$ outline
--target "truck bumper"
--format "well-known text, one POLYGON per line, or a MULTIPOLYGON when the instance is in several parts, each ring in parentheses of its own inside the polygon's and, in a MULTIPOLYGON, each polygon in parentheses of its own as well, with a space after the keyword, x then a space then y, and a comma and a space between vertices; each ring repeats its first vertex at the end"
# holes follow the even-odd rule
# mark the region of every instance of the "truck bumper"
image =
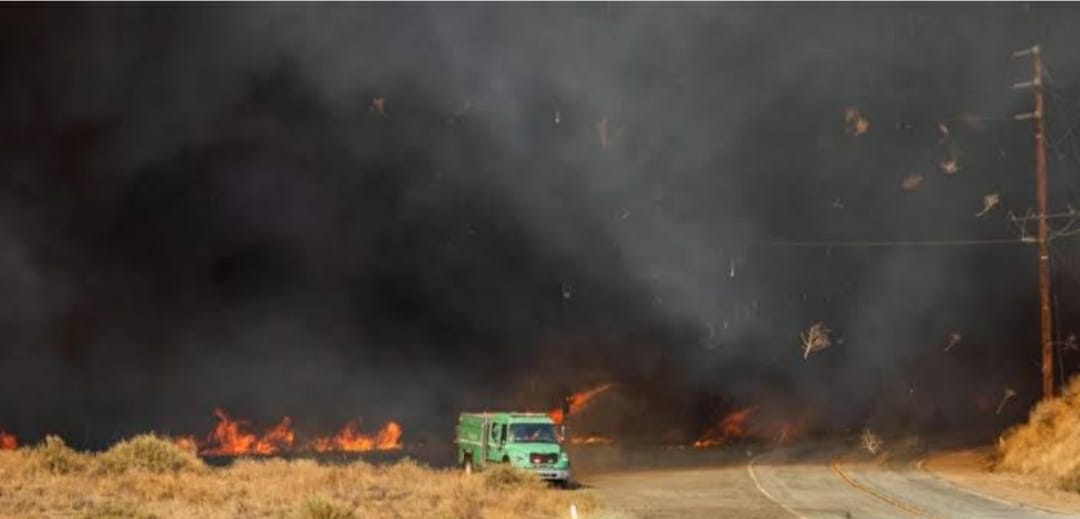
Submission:
POLYGON ((569 470, 561 469, 533 469, 533 472, 543 480, 552 481, 569 481, 571 474, 569 470))

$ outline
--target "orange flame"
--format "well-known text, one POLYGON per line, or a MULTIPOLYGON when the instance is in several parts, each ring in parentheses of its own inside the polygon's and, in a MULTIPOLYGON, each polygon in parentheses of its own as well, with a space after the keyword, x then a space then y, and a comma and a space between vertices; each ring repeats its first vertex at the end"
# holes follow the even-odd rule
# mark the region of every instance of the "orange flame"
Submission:
POLYGON ((0 450, 15 450, 18 446, 18 442, 16 437, 12 434, 7 433, 0 429, 0 450))
POLYGON ((736 439, 744 437, 747 433, 747 420, 751 414, 755 412, 759 407, 754 406, 735 411, 723 417, 712 427, 707 430, 698 440, 693 443, 694 447, 709 447, 722 445, 736 439))
POLYGON ((311 444, 312 451, 321 452, 337 451, 344 452, 362 452, 376 450, 398 450, 402 448, 401 440, 402 430, 398 423, 391 421, 373 435, 365 435, 359 431, 359 422, 354 420, 346 424, 341 430, 331 437, 316 438, 311 444))
MULTIPOLYGON (((297 450, 296 436, 291 427, 291 419, 286 417, 279 423, 260 435, 250 431, 248 422, 232 418, 223 410, 215 408, 214 413, 219 420, 205 442, 198 442, 192 435, 173 438, 173 443, 183 449, 206 456, 270 455, 297 450)), ((401 449, 402 428, 397 422, 389 422, 373 435, 365 435, 359 432, 359 423, 354 421, 348 423, 337 433, 332 436, 316 438, 302 447, 317 452, 361 452, 375 450, 394 450, 401 449)))
POLYGON ((233 456, 249 454, 270 455, 292 447, 295 437, 291 427, 291 419, 286 417, 278 424, 261 436, 246 431, 248 425, 247 421, 233 420, 222 409, 215 409, 214 414, 218 417, 219 421, 207 440, 210 445, 199 452, 204 455, 225 456, 233 456))
POLYGON ((595 397, 611 388, 613 384, 605 384, 594 388, 573 394, 566 398, 569 404, 569 416, 564 416, 563 408, 557 408, 552 410, 548 413, 555 424, 562 424, 565 419, 576 414, 585 408, 595 397))
POLYGON ((198 454, 198 443, 194 436, 188 435, 172 438, 171 439, 172 443, 181 449, 194 454, 198 454))

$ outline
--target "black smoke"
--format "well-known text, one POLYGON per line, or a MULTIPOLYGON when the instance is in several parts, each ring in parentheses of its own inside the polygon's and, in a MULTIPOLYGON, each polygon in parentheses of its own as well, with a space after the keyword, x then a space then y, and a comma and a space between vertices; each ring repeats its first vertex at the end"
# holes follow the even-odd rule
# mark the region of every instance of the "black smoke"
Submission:
MULTIPOLYGON (((445 5, 8 6, 0 19, 0 198, 0 335, 0 425, 30 439, 51 431, 90 446, 149 428, 172 433, 205 431, 216 405, 263 423, 290 414, 301 429, 324 430, 360 415, 370 424, 396 418, 415 436, 444 437, 460 408, 553 407, 562 393, 615 380, 626 410, 617 430, 655 439, 675 428, 692 437, 721 408, 758 403, 792 413, 808 412, 830 427, 950 427, 988 418, 975 404, 1012 386, 1030 403, 1037 389, 1034 250, 1026 245, 897 247, 873 246, 797 247, 777 241, 979 240, 1018 237, 1004 215, 1033 206, 1031 125, 1001 119, 1030 109, 1030 94, 1007 86, 1030 77, 1029 61, 1007 59, 1017 49, 1041 42, 1051 71, 1052 201, 1059 210, 1075 197, 1075 10, 1050 6, 445 5), (843 342, 804 361, 799 333, 820 320, 843 342), (872 123, 866 136, 845 133, 844 110, 855 105, 872 123), (999 192, 1001 205, 981 218, 982 196, 999 192), (957 157, 962 171, 945 176, 937 163, 957 157), (920 189, 904 192, 902 178, 922 174, 920 189), (964 337, 954 351, 942 351, 954 331, 964 337)), ((1062 336, 1069 331, 1069 242, 1060 241, 1062 336)))

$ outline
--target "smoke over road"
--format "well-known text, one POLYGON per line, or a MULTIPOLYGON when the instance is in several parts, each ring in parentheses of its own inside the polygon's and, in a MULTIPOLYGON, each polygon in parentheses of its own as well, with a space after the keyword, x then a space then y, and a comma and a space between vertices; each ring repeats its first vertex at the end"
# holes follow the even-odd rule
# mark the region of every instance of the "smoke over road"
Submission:
MULTIPOLYGON (((625 437, 692 439, 730 409, 760 406, 755 415, 806 414, 830 428, 950 426, 988 414, 976 404, 1010 384, 1029 403, 1037 391, 1034 251, 1024 245, 933 247, 794 247, 774 242, 993 239, 1017 237, 1004 215, 1032 207, 1029 125, 967 116, 1006 116, 1031 109, 1028 96, 1007 89, 1030 72, 1007 55, 1037 40, 1044 46, 1059 100, 1051 99, 1052 201, 1059 208, 1076 196, 1073 140, 1076 12, 1058 7, 511 5, 412 5, 7 7, 0 18, 0 251, 0 427, 27 439, 56 431, 77 444, 98 445, 148 428, 176 434, 208 430, 218 406, 268 425, 284 416, 323 432, 359 416, 372 425, 397 420, 411 437, 446 438, 457 410, 511 406, 547 411, 564 395, 601 383, 617 383, 621 409, 606 425, 625 437), (834 344, 804 359, 798 335, 817 321, 828 324, 834 344), (976 217, 991 192, 1001 204, 976 217)), ((1062 295, 1063 333, 1070 307, 1066 277, 1062 295)))

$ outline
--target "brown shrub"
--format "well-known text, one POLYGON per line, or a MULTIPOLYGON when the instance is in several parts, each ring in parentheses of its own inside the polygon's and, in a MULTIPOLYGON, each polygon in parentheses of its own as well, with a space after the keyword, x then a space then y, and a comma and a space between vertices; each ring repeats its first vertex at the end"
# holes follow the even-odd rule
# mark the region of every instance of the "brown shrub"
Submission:
POLYGON ((66 474, 84 470, 89 464, 89 457, 72 450, 59 436, 49 435, 39 444, 31 448, 29 452, 39 468, 53 474, 66 474))
POLYGON ((101 471, 109 473, 121 473, 131 470, 139 470, 157 473, 172 473, 205 469, 205 464, 195 455, 179 447, 172 442, 150 434, 144 434, 118 443, 96 457, 97 465, 101 471))
POLYGON ((1080 490, 1080 377, 1074 377, 1064 388, 1061 396, 1039 403, 1032 411, 1027 423, 1014 427, 1000 437, 994 465, 995 470, 1011 471, 1029 475, 1046 485, 1074 491, 1080 490))

